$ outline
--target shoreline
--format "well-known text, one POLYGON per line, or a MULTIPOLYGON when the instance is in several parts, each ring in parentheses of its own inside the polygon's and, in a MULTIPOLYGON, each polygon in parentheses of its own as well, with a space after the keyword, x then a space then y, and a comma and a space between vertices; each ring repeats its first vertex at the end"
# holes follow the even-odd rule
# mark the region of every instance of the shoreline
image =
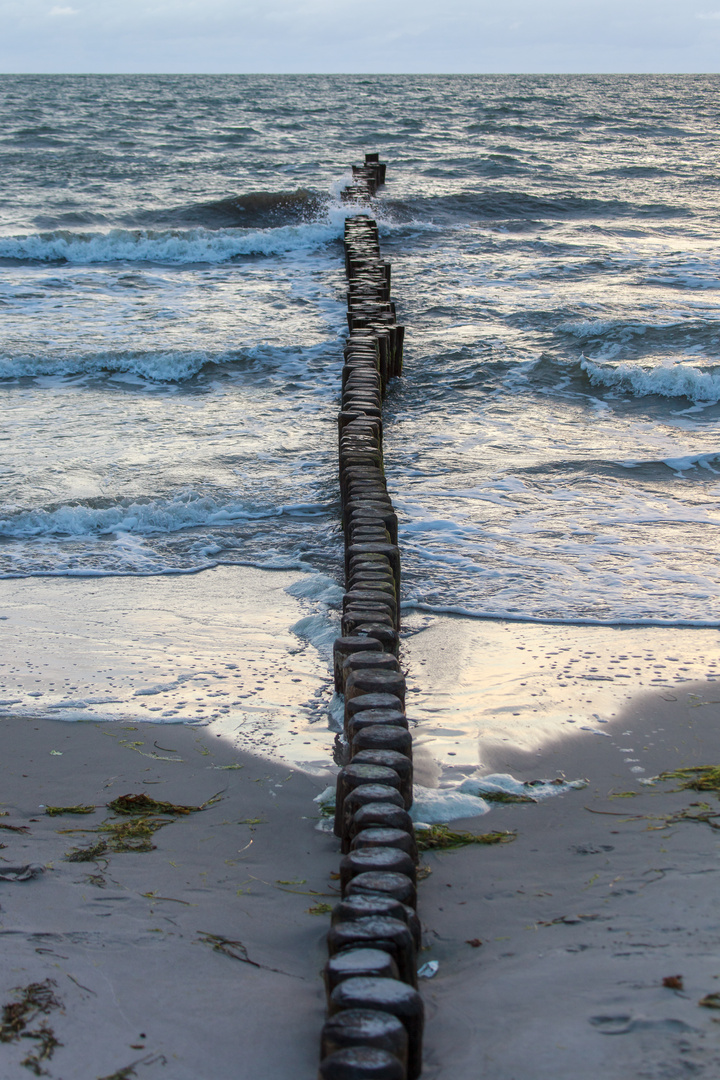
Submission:
MULTIPOLYGON (((49 1064, 50 1076, 102 1080, 135 1062, 137 1076, 195 1080, 211 1069, 218 1079, 266 1074, 280 1080, 314 1074, 324 1011, 322 979, 328 911, 338 895, 336 840, 316 830, 314 797, 334 779, 333 732, 325 718, 331 675, 323 655, 287 629, 309 606, 287 591, 302 575, 240 569, 189 597, 185 589, 136 590, 105 583, 103 605, 94 581, 79 606, 76 579, 63 590, 39 591, 25 610, 26 636, 13 636, 13 664, 27 680, 67 677, 72 662, 134 690, 154 689, 165 677, 160 665, 196 664, 210 679, 197 681, 192 700, 208 699, 233 677, 248 695, 243 715, 261 722, 242 734, 243 717, 221 716, 207 723, 96 721, 0 715, 0 823, 30 830, 0 829, 0 867, 40 863, 46 870, 32 881, 0 881, 0 927, 8 963, 0 977, 3 1005, 13 1000, 13 988, 53 978, 62 1005, 47 1018, 61 1044, 49 1064), (65 853, 97 841, 100 834, 60 834, 61 828, 95 828, 109 819, 104 804, 117 795, 145 791, 155 798, 198 806, 227 785, 220 802, 158 829, 151 852, 121 852, 82 865, 65 861, 65 853), (301 716, 312 741, 307 763, 282 761, 276 749, 301 698, 318 702, 301 716), (88 818, 45 816, 40 804, 98 806, 88 818), (86 633, 68 637, 61 592, 86 633), (277 730, 250 755, 243 750, 272 718, 277 730), (209 652, 178 649, 183 636, 209 652)), ((615 1080, 636 1076, 681 1077, 686 1059, 708 1078, 718 1071, 713 1012, 697 1002, 716 989, 716 918, 711 898, 719 846, 709 824, 667 818, 715 794, 672 793, 672 785, 643 783, 662 770, 720 763, 720 688, 715 680, 717 632, 701 630, 552 628, 447 617, 406 621, 402 660, 408 667, 408 714, 415 719, 416 781, 447 788, 469 772, 505 772, 522 779, 587 777, 589 785, 530 806, 493 805, 489 814, 451 823, 457 831, 518 830, 513 843, 428 854, 419 908, 426 944, 419 961, 439 960, 437 976, 420 982, 428 1013, 425 1076, 431 1080, 474 1080, 480 1071, 511 1080, 533 1068, 538 1080, 571 1080, 591 1069, 615 1080), (661 979, 682 974, 684 991, 667 989, 661 979)), ((12 1043, 2 1051, 17 1066, 29 1048, 12 1043)))
MULTIPOLYGON (((0 717, 18 712, 68 721, 155 722, 162 727, 191 722, 211 727, 244 751, 321 774, 332 760, 337 727, 327 715, 333 703, 331 645, 339 630, 339 617, 317 593, 333 589, 328 579, 295 571, 221 567, 202 574, 148 578, 51 578, 0 581, 0 613, 8 645, 0 669, 0 717)), ((625 704, 648 687, 665 685, 670 692, 695 680, 720 679, 719 630, 710 628, 550 625, 409 612, 402 623, 401 660, 407 671, 407 713, 414 721, 420 784, 452 784, 457 776, 491 769, 497 752, 511 744, 538 752, 564 733, 583 739, 600 731, 612 731, 625 704)))

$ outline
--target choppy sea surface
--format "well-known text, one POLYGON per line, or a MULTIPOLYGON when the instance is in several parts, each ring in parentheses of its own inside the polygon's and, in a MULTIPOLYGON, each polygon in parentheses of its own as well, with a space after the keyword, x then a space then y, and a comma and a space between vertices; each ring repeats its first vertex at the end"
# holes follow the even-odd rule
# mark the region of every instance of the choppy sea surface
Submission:
POLYGON ((340 581, 335 418, 345 321, 341 241, 347 206, 338 198, 351 162, 376 149, 388 163, 388 182, 374 205, 406 335, 405 375, 388 397, 385 433, 388 480, 401 520, 405 608, 556 622, 717 625, 720 584, 720 103, 718 76, 1 76, 0 86, 0 410, 0 572, 4 577, 174 574, 233 564, 304 570, 340 581))

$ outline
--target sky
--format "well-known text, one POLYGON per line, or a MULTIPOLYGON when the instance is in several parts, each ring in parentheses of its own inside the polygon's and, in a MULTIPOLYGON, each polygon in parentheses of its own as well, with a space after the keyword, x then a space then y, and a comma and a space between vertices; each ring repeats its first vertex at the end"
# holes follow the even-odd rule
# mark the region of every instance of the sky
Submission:
POLYGON ((0 72, 7 73, 174 73, 303 73, 682 72, 717 72, 720 53, 720 0, 622 0, 362 0, 158 0, 0 0, 0 72))

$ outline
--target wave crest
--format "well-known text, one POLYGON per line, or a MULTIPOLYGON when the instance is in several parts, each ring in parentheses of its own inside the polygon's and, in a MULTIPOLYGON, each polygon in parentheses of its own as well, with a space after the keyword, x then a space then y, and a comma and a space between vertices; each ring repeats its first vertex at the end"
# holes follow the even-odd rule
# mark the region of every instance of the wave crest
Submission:
POLYGON ((189 488, 169 498, 141 499, 99 499, 17 512, 0 519, 0 535, 18 539, 46 536, 82 537, 128 533, 143 536, 170 534, 186 529, 211 526, 215 527, 282 516, 297 517, 313 517, 323 515, 325 507, 312 504, 285 505, 271 508, 252 508, 247 503, 203 494, 189 488))
POLYGON ((650 369, 626 363, 611 365, 599 364, 584 358, 580 362, 580 367, 587 375, 592 385, 618 389, 638 397, 656 395, 668 398, 687 398, 696 404, 712 404, 720 401, 720 370, 716 367, 706 370, 682 364, 665 364, 650 369))
POLYGON ((71 376, 80 374, 91 375, 124 374, 153 382, 180 382, 191 378, 196 375, 208 364, 221 362, 229 357, 211 357, 201 350, 184 352, 169 351, 153 352, 108 353, 84 356, 0 356, 0 380, 28 377, 71 376))
POLYGON ((18 236, 0 237, 0 260, 83 264, 125 262, 150 262, 168 264, 224 263, 243 256, 284 254, 297 250, 311 250, 341 237, 346 214, 339 210, 330 213, 324 220, 263 230, 249 230, 229 229, 211 230, 201 227, 186 230, 114 229, 106 233, 78 232, 63 230, 18 236))

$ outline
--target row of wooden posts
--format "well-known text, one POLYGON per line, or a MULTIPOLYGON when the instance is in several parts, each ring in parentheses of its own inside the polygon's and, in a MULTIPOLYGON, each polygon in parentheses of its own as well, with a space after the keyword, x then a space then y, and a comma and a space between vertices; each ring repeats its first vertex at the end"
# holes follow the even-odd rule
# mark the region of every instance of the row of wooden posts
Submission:
MULTIPOLYGON (((362 212, 347 219, 345 229, 348 334, 342 371, 342 402, 338 419, 340 484, 345 545, 345 594, 343 600, 342 635, 334 644, 334 685, 345 701, 344 724, 348 763, 338 772, 334 831, 341 844, 340 881, 342 898, 332 912, 325 975, 329 1016, 322 1030, 319 1080, 416 1080, 422 1069, 423 1002, 417 989, 417 956, 421 934, 416 909, 417 846, 410 813, 413 788, 412 741, 405 712, 405 679, 398 662, 400 615, 400 560, 396 516, 387 489, 384 469, 382 404, 390 380, 402 373, 404 328, 396 323, 395 305, 390 298, 390 264, 381 257, 377 223, 362 212)), ((353 182, 344 194, 347 200, 366 204, 385 179, 385 167, 376 154, 368 154, 364 165, 353 168, 353 182)))

